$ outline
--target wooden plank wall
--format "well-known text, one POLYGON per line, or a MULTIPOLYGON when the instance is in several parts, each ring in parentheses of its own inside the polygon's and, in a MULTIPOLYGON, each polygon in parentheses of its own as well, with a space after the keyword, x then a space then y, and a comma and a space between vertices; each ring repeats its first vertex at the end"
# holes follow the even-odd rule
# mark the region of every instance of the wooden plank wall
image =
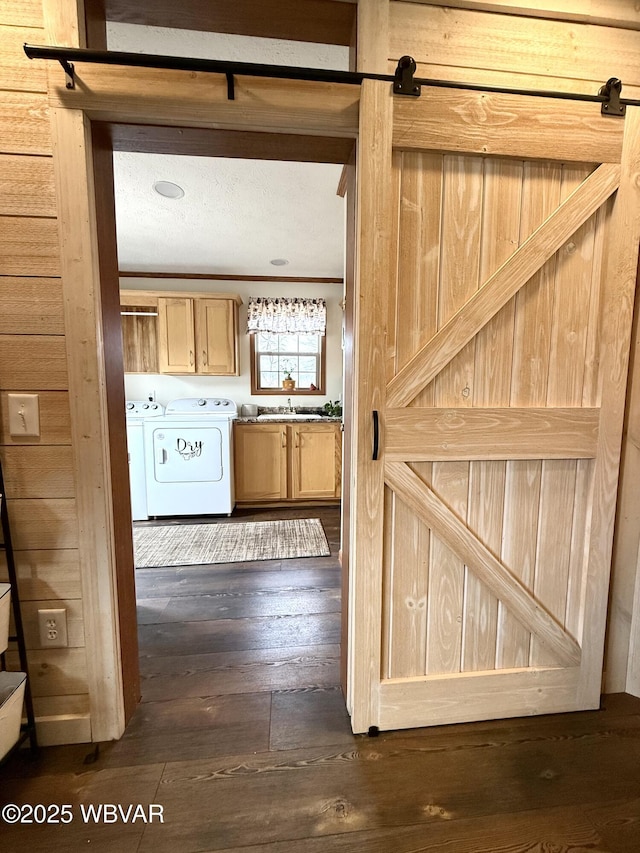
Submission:
MULTIPOLYGON (((40 738, 43 744, 78 742, 91 740, 84 631, 67 374, 53 168, 45 64, 28 62, 22 50, 23 42, 45 42, 41 0, 0 0, 0 455, 4 470, 28 653, 29 669, 40 738), (41 437, 22 440, 9 433, 7 393, 27 391, 39 395, 41 437), (37 609, 62 606, 67 609, 69 648, 40 649, 37 626, 37 609)), ((0 579, 6 580, 6 563, 0 562, 0 579)))
MULTIPOLYGON (((416 59, 420 76, 491 85, 502 85, 533 89, 551 89, 596 94, 603 82, 614 75, 623 81, 623 96, 640 98, 640 13, 633 3, 580 4, 580 8, 563 0, 518 4, 507 1, 455 0, 424 2, 417 0, 392 0, 377 5, 388 9, 389 37, 385 52, 380 26, 368 36, 366 58, 367 70, 393 72, 400 56, 408 53, 416 59)), ((628 691, 640 694, 640 615, 635 611, 633 601, 640 602, 638 549, 640 446, 640 359, 636 322, 634 382, 629 394, 616 533, 604 684, 606 692, 628 691)), ((585 382, 592 367, 588 340, 585 352, 585 382)), ((365 27, 372 10, 359 18, 365 27)), ((366 39, 361 30, 359 40, 366 39)))
MULTIPOLYGON (((607 79, 614 76, 622 79, 624 96, 637 98, 640 92, 640 71, 637 60, 639 35, 637 31, 619 27, 481 11, 476 8, 456 8, 455 0, 445 6, 399 0, 390 0, 388 71, 394 70, 400 55, 409 54, 416 59, 420 76, 493 85, 503 85, 535 89, 556 89, 594 94, 607 79)), ((638 11, 628 12, 637 19, 638 11)))

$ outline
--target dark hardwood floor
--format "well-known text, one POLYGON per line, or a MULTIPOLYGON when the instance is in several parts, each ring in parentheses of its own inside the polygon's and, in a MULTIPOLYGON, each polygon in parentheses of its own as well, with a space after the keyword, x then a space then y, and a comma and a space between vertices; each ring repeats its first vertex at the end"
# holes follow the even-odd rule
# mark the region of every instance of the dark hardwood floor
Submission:
MULTIPOLYGON (((384 733, 377 738, 352 735, 339 684, 339 512, 335 507, 255 514, 256 518, 304 516, 321 517, 331 546, 331 557, 167 569, 146 569, 137 571, 143 700, 122 739, 94 750, 89 744, 43 749, 36 761, 21 753, 0 770, 1 802, 71 804, 73 821, 66 825, 0 825, 0 851, 115 851, 269 853, 634 853, 640 852, 640 699, 622 695, 604 697, 601 711, 384 733), (164 822, 83 822, 80 804, 162 805, 164 822)), ((234 516, 245 521, 254 515, 245 510, 234 516)))

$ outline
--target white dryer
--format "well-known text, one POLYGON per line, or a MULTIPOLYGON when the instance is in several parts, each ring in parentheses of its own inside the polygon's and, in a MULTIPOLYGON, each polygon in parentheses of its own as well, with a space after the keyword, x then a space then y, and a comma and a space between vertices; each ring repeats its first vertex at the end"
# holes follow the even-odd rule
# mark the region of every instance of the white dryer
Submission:
POLYGON ((143 424, 146 419, 164 414, 164 407, 152 401, 137 401, 126 401, 125 406, 129 475, 132 517, 134 521, 148 519, 147 509, 143 424))
POLYGON ((168 403, 164 416, 144 422, 144 432, 147 508, 149 516, 174 516, 220 514, 230 515, 235 504, 233 468, 233 421, 237 416, 237 406, 233 401, 223 398, 181 398, 168 403))

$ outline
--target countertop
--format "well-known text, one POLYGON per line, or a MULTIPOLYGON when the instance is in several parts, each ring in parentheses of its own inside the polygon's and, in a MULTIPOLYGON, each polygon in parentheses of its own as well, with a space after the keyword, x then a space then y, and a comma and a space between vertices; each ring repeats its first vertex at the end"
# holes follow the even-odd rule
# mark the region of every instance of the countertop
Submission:
POLYGON ((234 421, 237 423, 256 423, 260 424, 277 423, 288 423, 292 424, 299 423, 342 423, 342 417, 335 417, 323 416, 319 419, 316 417, 297 417, 294 419, 288 418, 286 414, 283 414, 281 419, 271 417, 267 419, 262 419, 258 416, 254 417, 239 417, 234 421))

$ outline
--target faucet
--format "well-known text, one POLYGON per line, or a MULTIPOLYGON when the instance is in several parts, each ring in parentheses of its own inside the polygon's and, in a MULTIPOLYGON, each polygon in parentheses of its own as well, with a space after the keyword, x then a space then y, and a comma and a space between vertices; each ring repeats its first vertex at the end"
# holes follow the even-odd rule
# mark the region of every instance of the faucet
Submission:
POLYGON ((295 409, 292 407, 291 398, 288 398, 288 410, 287 408, 288 413, 293 414, 295 413, 295 409))

